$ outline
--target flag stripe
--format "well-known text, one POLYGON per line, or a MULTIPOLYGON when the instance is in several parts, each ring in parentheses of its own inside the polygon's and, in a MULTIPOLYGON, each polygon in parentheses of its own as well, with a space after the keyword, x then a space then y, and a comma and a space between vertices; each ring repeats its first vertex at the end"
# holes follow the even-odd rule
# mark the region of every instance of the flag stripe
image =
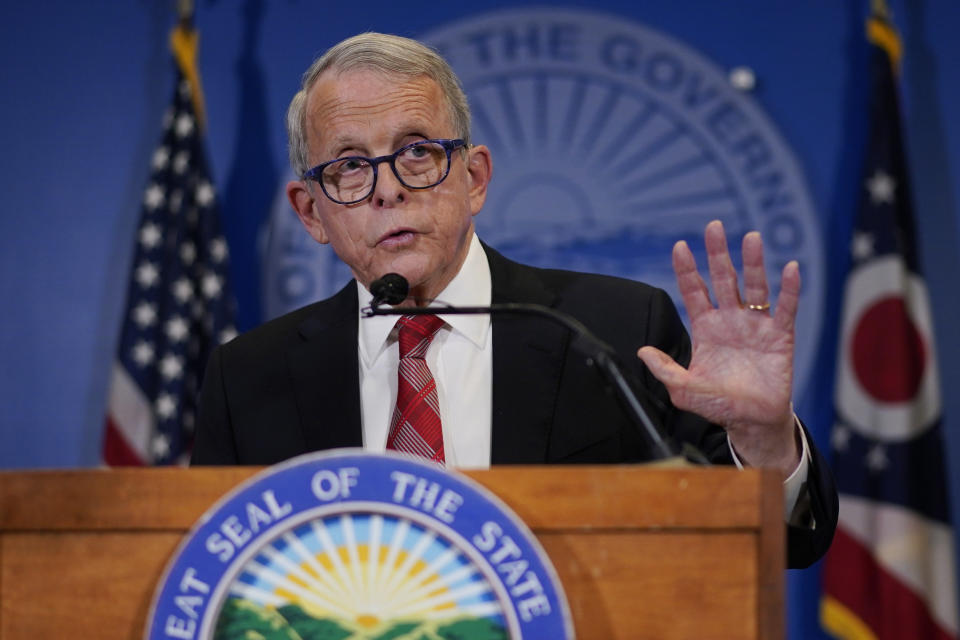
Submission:
POLYGON ((145 458, 132 449, 129 445, 129 441, 122 435, 121 429, 117 427, 116 423, 108 415, 104 441, 104 449, 103 454, 105 460, 109 460, 112 464, 120 466, 141 466, 145 464, 145 458))
MULTIPOLYGON (((947 640, 956 636, 946 630, 934 619, 924 601, 914 590, 887 571, 877 562, 871 550, 859 542, 842 529, 838 529, 830 551, 838 561, 825 567, 824 577, 831 598, 842 605, 847 612, 875 631, 879 640, 900 640, 908 638, 931 640, 947 640)), ((839 634, 846 626, 834 619, 823 619, 825 628, 843 638, 858 637, 839 634)))
POLYGON ((957 629, 957 609, 952 597, 955 592, 955 573, 953 569, 954 547, 952 528, 897 506, 844 495, 840 497, 842 532, 863 549, 873 549, 873 561, 878 569, 913 591, 929 604, 933 617, 939 625, 955 633, 957 629))
MULTIPOLYGON (((109 400, 108 419, 113 427, 112 437, 121 441, 124 449, 130 453, 124 457, 128 460, 121 464, 143 464, 149 457, 148 447, 150 438, 156 426, 153 408, 138 386, 121 365, 113 364, 109 400), (140 462, 131 462, 131 456, 140 462)), ((113 447, 120 446, 120 443, 113 443, 113 447)), ((105 457, 109 461, 113 457, 105 457)))

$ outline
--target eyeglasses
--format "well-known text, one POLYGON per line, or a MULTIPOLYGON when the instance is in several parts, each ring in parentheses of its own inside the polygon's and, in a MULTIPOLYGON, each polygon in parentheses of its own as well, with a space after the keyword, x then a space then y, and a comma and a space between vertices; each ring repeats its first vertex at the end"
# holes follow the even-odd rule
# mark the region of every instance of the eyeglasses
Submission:
POLYGON ((345 157, 326 162, 306 171, 302 179, 310 179, 320 184, 325 195, 335 203, 347 205, 363 201, 373 193, 378 175, 378 166, 384 162, 388 162, 394 174, 402 185, 411 189, 427 189, 442 183, 449 173, 451 152, 466 145, 463 139, 432 139, 419 141, 404 146, 392 154, 373 158, 358 156, 345 157))

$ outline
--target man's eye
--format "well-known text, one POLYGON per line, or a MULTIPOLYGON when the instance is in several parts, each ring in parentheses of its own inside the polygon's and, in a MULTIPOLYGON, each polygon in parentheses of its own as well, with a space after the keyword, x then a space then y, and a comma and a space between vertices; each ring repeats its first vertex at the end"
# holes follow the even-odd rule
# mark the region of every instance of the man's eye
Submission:
POLYGON ((347 159, 341 162, 337 165, 339 173, 343 174, 362 170, 366 166, 366 162, 357 158, 350 158, 352 159, 347 159))
POLYGON ((410 148, 407 152, 413 157, 420 158, 429 155, 429 150, 427 145, 418 145, 410 148))
POLYGON ((433 143, 426 142, 421 144, 417 144, 405 150, 401 156, 401 161, 416 161, 434 157, 443 153, 442 148, 433 143))

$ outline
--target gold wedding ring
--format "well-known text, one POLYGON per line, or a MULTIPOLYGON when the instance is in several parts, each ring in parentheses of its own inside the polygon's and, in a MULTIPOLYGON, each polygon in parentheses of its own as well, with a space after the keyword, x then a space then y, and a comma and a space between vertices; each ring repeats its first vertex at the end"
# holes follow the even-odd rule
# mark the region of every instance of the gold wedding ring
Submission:
POLYGON ((758 305, 756 304, 747 304, 746 308, 752 311, 766 312, 769 311, 771 305, 768 301, 758 305))

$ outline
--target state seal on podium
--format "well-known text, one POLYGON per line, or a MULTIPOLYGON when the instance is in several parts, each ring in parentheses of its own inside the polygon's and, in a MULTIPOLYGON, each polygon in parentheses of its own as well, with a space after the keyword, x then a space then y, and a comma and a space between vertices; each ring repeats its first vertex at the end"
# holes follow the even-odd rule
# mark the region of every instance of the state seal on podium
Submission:
POLYGON ((571 617, 563 589, 543 549, 526 525, 494 495, 470 479, 430 463, 397 454, 369 454, 354 449, 304 455, 263 471, 225 496, 199 520, 174 554, 157 588, 145 632, 148 639, 321 638, 326 639, 469 639, 574 638, 571 617))

